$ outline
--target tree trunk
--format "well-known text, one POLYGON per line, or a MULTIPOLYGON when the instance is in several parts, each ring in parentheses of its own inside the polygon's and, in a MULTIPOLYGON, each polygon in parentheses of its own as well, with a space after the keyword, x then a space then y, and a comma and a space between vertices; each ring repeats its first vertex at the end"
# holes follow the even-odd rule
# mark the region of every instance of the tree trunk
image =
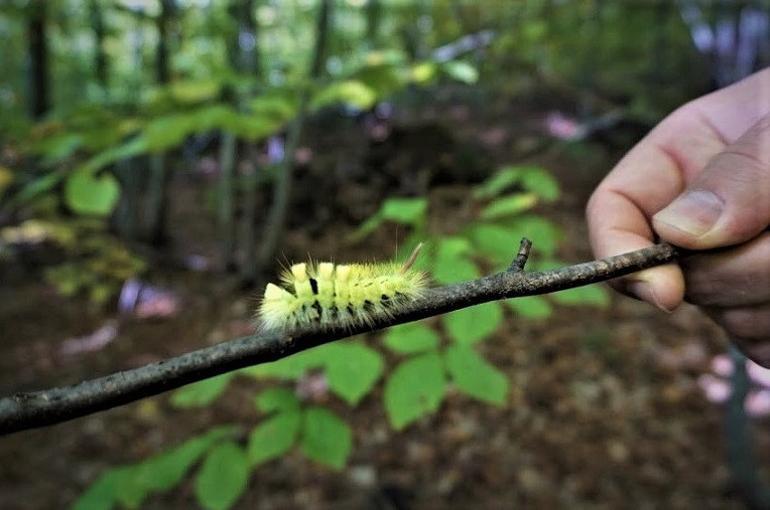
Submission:
POLYGON ((30 6, 29 11, 30 15, 28 22, 29 66, 29 98, 30 112, 34 119, 38 119, 44 116, 50 108, 49 85, 49 67, 48 50, 46 34, 46 14, 47 8, 45 0, 35 0, 30 6))
MULTIPOLYGON (((257 248, 257 216, 258 176, 260 171, 258 145, 250 146, 247 153, 248 163, 246 167, 247 172, 244 176, 245 184, 243 198, 243 214, 241 224, 240 234, 243 251, 243 257, 241 267, 241 283, 244 288, 253 286, 256 282, 258 271, 257 248)), ((247 72, 258 80, 261 76, 259 46, 259 30, 255 14, 256 7, 254 0, 241 0, 239 4, 240 8, 239 17, 241 24, 239 31, 239 41, 242 37, 243 42, 239 46, 239 62, 242 72, 247 72)))
MULTIPOLYGON (((154 246, 162 246, 168 239, 166 228, 166 219, 169 199, 168 194, 168 189, 171 177, 168 167, 168 159, 165 153, 159 153, 150 155, 150 172, 147 196, 145 226, 145 238, 154 246)), ((170 26, 175 14, 176 6, 175 0, 160 0, 161 10, 157 20, 158 41, 156 49, 156 80, 159 85, 167 85, 170 80, 170 26)))
POLYGON ((99 0, 90 0, 89 5, 89 9, 94 38, 94 66, 96 79, 100 86, 104 98, 107 98, 109 94, 108 81, 108 63, 106 54, 104 48, 104 42, 106 31, 102 9, 99 4, 99 0))
POLYGON ((262 237, 259 258, 259 266, 262 271, 271 265, 283 234, 291 198, 292 174, 295 156, 304 125, 310 87, 321 75, 325 60, 326 48, 332 12, 332 0, 322 0, 316 24, 316 37, 312 62, 310 69, 308 83, 302 93, 298 114, 290 126, 288 132, 284 158, 278 172, 278 178, 273 191, 273 202, 266 223, 264 233, 262 237))

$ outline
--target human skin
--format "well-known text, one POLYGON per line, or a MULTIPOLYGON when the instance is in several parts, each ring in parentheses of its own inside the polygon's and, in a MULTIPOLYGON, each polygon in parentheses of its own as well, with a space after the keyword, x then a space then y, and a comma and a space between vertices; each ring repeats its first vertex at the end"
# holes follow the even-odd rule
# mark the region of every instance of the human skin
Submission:
POLYGON ((763 366, 770 368, 770 198, 770 67, 731 86, 690 102, 670 114, 625 156, 595 190, 587 205, 587 216, 592 247, 597 257, 606 257, 646 247, 658 239, 692 250, 717 250, 691 256, 681 262, 642 271, 614 282, 615 289, 671 312, 684 301, 695 304, 726 330, 730 337, 746 355, 763 366))

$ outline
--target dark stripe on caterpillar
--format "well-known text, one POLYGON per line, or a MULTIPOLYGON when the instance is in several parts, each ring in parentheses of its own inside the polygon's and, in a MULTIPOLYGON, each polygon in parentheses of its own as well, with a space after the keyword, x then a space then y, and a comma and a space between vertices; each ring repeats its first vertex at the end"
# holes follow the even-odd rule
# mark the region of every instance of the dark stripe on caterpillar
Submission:
POLYGON ((313 294, 316 295, 318 294, 318 284, 316 279, 314 278, 310 278, 309 281, 311 288, 313 294))

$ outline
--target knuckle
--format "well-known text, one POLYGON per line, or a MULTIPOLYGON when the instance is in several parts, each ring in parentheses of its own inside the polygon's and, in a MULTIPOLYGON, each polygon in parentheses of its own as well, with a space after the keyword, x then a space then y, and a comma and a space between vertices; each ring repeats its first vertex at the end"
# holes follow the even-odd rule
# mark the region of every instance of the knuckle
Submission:
POLYGON ((770 330, 765 322, 761 320, 757 311, 737 308, 723 311, 717 319, 717 322, 732 336, 742 339, 755 341, 770 340, 770 330))

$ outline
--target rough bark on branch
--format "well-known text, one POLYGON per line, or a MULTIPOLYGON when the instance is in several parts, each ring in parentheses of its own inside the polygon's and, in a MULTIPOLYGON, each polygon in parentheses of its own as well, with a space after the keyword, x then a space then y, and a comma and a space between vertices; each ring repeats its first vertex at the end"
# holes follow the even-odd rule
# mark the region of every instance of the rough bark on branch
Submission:
POLYGON ((669 244, 660 244, 625 254, 543 272, 527 272, 523 270, 532 243, 524 239, 508 270, 471 281, 430 289, 421 297, 405 305, 403 310, 391 317, 382 318, 370 324, 345 328, 327 329, 310 328, 285 334, 261 334, 228 341, 169 359, 68 386, 32 392, 19 393, 0 399, 0 435, 58 423, 122 405, 194 382, 241 368, 277 360, 309 348, 347 337, 429 317, 496 300, 547 293, 605 281, 647 268, 673 262, 683 253, 669 244))

